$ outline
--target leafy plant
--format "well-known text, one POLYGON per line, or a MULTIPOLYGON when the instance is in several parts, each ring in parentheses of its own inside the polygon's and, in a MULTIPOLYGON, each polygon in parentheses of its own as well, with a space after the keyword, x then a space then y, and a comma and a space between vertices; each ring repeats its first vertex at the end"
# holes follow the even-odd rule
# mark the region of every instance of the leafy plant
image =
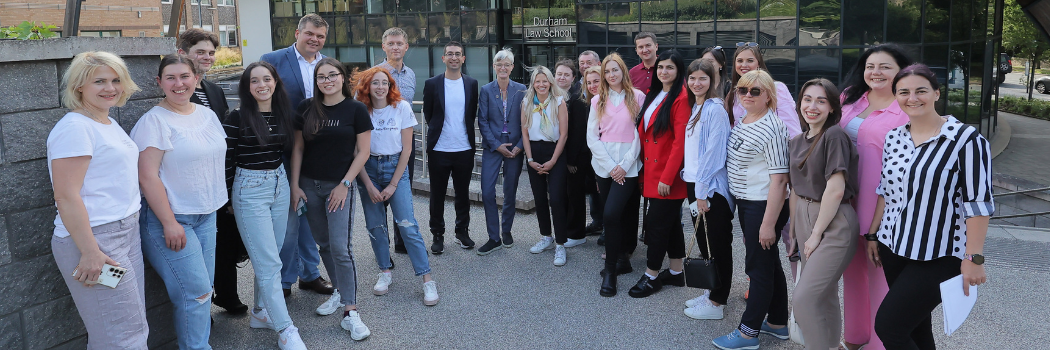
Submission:
POLYGON ((0 38, 10 38, 24 40, 35 40, 40 39, 53 38, 59 35, 52 30, 57 29, 56 25, 51 25, 40 22, 34 22, 24 21, 21 24, 4 28, 0 28, 0 38))
POLYGON ((238 48, 220 47, 216 52, 214 66, 213 64, 213 69, 225 68, 235 66, 240 66, 242 63, 242 58, 240 50, 238 48))
POLYGON ((998 102, 998 110, 1023 115, 1046 120, 1050 120, 1050 101, 1034 99, 1030 101, 1025 98, 1008 96, 1000 96, 998 102))

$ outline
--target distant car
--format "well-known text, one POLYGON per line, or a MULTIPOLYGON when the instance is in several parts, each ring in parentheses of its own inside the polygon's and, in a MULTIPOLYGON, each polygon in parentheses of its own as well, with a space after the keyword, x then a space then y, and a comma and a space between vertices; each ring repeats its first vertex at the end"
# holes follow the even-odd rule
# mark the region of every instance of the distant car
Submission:
POLYGON ((1034 86, 1035 90, 1043 94, 1050 94, 1050 76, 1045 76, 1037 78, 1034 86))
POLYGON ((1008 54, 1004 53, 1000 53, 1000 60, 998 72, 997 83, 1001 84, 1005 81, 1007 73, 1013 72, 1012 59, 1008 54))

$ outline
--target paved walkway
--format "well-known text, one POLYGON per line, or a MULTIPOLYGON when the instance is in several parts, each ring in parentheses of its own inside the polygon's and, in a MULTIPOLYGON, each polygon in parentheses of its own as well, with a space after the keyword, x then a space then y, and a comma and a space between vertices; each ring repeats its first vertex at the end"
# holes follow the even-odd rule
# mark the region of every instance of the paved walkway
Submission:
POLYGON ((1029 181, 1046 186, 1050 186, 1050 121, 1022 116, 1004 112, 999 112, 999 121, 1009 123, 1012 133, 1009 144, 1004 151, 993 159, 993 170, 998 174, 1002 174, 1029 181))
MULTIPOLYGON (((646 299, 631 299, 626 292, 644 267, 644 244, 631 260, 636 272, 622 277, 616 298, 598 297, 603 248, 591 242, 568 250, 568 265, 554 268, 552 251, 531 255, 527 250, 538 239, 536 215, 519 213, 515 225, 515 246, 483 257, 451 245, 443 255, 429 257, 442 300, 435 308, 422 306, 421 279, 413 277, 407 255, 395 254, 394 283, 386 296, 373 296, 371 290, 377 271, 365 228, 360 208, 355 214, 353 243, 359 281, 358 303, 372 336, 358 343, 339 327, 339 316, 316 316, 312 310, 327 298, 296 289, 287 301, 292 317, 310 349, 389 349, 406 348, 443 349, 563 349, 713 349, 709 341, 734 329, 744 308, 742 295, 747 285, 743 272, 743 251, 735 225, 733 293, 722 321, 697 321, 682 315, 684 301, 699 295, 694 288, 669 287, 646 299)), ((971 317, 953 337, 943 335, 939 308, 934 313, 934 327, 939 349, 1040 349, 1050 342, 1050 333, 1036 323, 1050 313, 1050 245, 1047 241, 1050 233, 1009 227, 997 227, 992 230, 987 245, 989 283, 981 288, 981 296, 971 317)), ((274 349, 277 336, 273 331, 249 329, 247 316, 231 316, 213 308, 215 323, 210 343, 217 349, 274 349)), ((240 294, 244 302, 252 301, 252 270, 249 265, 239 270, 240 294)), ((470 230, 475 241, 484 237, 483 207, 472 205, 470 230)), ((761 349, 802 349, 799 345, 763 336, 761 349)), ((428 222, 427 198, 416 195, 415 210, 418 222, 428 222)), ((451 222, 453 210, 451 200, 446 200, 446 218, 451 222)), ((429 245, 430 234, 423 235, 429 245)))

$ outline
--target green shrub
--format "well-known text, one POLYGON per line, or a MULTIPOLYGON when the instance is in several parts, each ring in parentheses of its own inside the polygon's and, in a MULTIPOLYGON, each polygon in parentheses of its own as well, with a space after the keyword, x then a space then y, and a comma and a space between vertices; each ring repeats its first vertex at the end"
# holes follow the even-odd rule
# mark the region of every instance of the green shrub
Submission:
POLYGON ((53 38, 57 36, 57 34, 51 30, 58 28, 54 25, 51 25, 40 22, 35 22, 24 21, 21 24, 4 28, 0 28, 0 39, 8 38, 10 39, 31 40, 53 38))
POLYGON ((1047 101, 1035 99, 1030 101, 1024 98, 1008 96, 1000 96, 998 102, 998 110, 1033 117, 1046 120, 1050 120, 1050 101, 1047 101))

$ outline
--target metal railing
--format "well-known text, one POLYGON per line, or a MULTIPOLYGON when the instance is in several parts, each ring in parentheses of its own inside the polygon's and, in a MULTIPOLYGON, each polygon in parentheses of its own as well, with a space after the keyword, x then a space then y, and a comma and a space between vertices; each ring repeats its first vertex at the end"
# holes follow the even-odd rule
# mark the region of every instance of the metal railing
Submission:
MULTIPOLYGON (((1024 213, 1020 214, 1002 215, 992 216, 991 219, 1002 219, 1035 216, 1047 215, 1050 214, 1050 211, 1042 211, 1044 212, 1024 213)), ((1036 192, 1049 191, 1050 187, 1045 187, 1043 188, 1039 188, 1015 191, 998 194, 996 196, 998 197, 1036 192)))

